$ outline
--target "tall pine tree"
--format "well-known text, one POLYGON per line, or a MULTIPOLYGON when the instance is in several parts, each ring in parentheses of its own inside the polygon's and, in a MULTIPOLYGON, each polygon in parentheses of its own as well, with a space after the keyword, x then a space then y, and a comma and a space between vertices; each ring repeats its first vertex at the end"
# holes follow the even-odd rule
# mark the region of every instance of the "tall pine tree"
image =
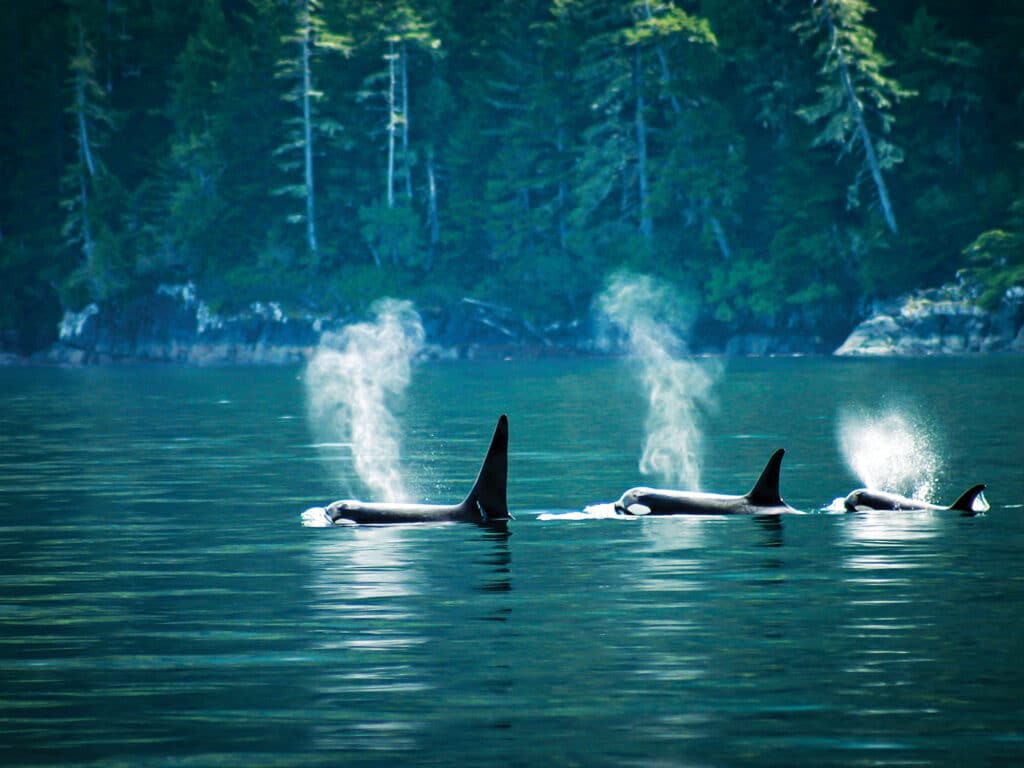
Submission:
POLYGON ((893 235, 899 232, 884 173, 903 161, 903 151, 883 137, 890 133, 894 118, 892 110, 895 101, 913 94, 883 72, 889 62, 875 47, 875 33, 864 21, 865 14, 872 9, 865 0, 811 0, 808 16, 793 27, 803 42, 817 40, 815 55, 821 64, 818 103, 801 108, 799 114, 810 123, 825 123, 813 145, 837 144, 842 157, 857 148, 863 155, 863 161, 848 192, 848 203, 854 208, 858 203, 858 191, 861 175, 865 170, 871 175, 886 224, 893 235))
POLYGON ((291 55, 279 61, 278 76, 293 83, 283 98, 295 105, 298 114, 288 121, 290 128, 287 141, 276 149, 275 154, 282 158, 282 168, 289 172, 301 171, 301 183, 292 183, 278 189, 277 193, 303 200, 304 213, 291 213, 288 221, 305 223, 307 247, 314 265, 319 258, 316 222, 315 143, 319 135, 331 136, 341 128, 335 121, 318 118, 316 105, 325 95, 317 89, 313 58, 325 51, 348 53, 351 43, 349 39, 333 32, 328 28, 322 12, 321 0, 294 0, 295 20, 293 30, 281 39, 292 50, 291 55))
MULTIPOLYGON (((366 43, 368 49, 378 51, 384 66, 368 74, 360 95, 361 100, 383 108, 383 135, 385 139, 383 183, 383 200, 363 206, 360 210, 363 236, 378 266, 386 262, 399 263, 412 266, 425 266, 428 254, 420 215, 414 204, 413 170, 415 155, 411 140, 414 118, 412 111, 413 67, 419 65, 429 79, 430 61, 441 55, 442 41, 434 33, 432 22, 409 0, 375 4, 363 8, 370 23, 370 35, 366 43)), ((436 203, 436 198, 428 198, 428 202, 436 203)))
POLYGON ((61 203, 66 212, 63 230, 67 246, 81 254, 80 264, 68 280, 66 301, 73 305, 106 299, 118 291, 124 278, 120 268, 121 257, 116 218, 116 204, 111 200, 120 191, 117 181, 107 170, 100 153, 114 130, 114 116, 105 90, 97 79, 100 57, 92 42, 99 16, 99 8, 88 0, 77 1, 68 17, 69 34, 71 38, 68 85, 68 106, 69 128, 75 149, 73 159, 67 165, 63 181, 68 196, 61 203))

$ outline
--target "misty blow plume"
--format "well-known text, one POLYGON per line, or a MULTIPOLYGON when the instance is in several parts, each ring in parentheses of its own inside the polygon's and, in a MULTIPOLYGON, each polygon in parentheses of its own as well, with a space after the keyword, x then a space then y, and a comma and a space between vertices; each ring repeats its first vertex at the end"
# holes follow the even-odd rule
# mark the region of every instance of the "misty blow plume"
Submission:
POLYGON ((622 271, 613 274, 597 300, 597 307, 622 334, 629 359, 644 389, 648 402, 644 444, 639 466, 641 473, 658 475, 665 483, 690 489, 700 489, 703 446, 702 415, 714 406, 712 390, 719 373, 717 364, 688 358, 685 338, 693 322, 681 296, 651 277, 622 271))
POLYGON ((409 495, 401 472, 399 427, 392 412, 395 402, 404 392, 410 381, 413 360, 423 347, 425 334, 420 317, 411 302, 382 298, 371 307, 373 320, 347 326, 338 334, 325 334, 306 371, 305 377, 309 418, 314 430, 321 438, 350 444, 355 471, 376 500, 393 502, 407 500, 409 495))

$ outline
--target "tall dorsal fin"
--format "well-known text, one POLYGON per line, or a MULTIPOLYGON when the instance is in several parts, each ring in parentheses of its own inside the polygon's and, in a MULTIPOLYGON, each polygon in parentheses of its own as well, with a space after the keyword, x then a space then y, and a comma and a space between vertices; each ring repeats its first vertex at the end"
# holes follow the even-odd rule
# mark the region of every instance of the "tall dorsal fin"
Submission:
POLYGON ((497 423, 491 443, 473 487, 461 506, 471 509, 481 515, 483 520, 506 520, 509 516, 507 504, 507 484, 508 420, 506 415, 501 415, 497 423))
POLYGON ((961 495, 948 509, 965 512, 976 512, 974 505, 975 500, 986 488, 986 484, 978 484, 970 488, 961 495))
POLYGON ((752 504, 758 506, 783 506, 779 488, 780 482, 780 468, 785 449, 780 448, 772 455, 754 486, 746 495, 747 500, 752 504))

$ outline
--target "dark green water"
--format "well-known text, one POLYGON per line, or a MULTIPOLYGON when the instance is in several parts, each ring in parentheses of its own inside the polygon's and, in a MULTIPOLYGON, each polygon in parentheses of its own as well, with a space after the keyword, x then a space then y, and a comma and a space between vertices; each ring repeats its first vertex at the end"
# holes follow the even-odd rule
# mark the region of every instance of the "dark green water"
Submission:
POLYGON ((807 766, 1016 765, 1024 763, 1024 454, 1023 360, 985 360, 855 361, 811 359, 728 362, 716 388, 718 409, 707 417, 703 486, 710 491, 745 492, 775 447, 785 446, 781 491, 789 503, 812 514, 781 519, 538 520, 615 498, 628 486, 651 481, 636 472, 646 409, 636 383, 617 362, 458 363, 420 366, 397 417, 409 430, 402 443, 409 483, 425 501, 457 500, 471 482, 499 412, 511 419, 510 505, 517 517, 506 536, 467 525, 305 529, 298 518, 305 507, 361 492, 341 449, 318 447, 306 419, 300 370, 134 368, 0 371, 0 763, 11 765, 200 766, 215 765, 807 766), (936 481, 936 498, 947 503, 972 482, 988 482, 989 514, 969 519, 942 513, 825 514, 819 508, 857 486, 837 448, 836 419, 842 407, 912 407, 927 418, 944 466, 936 481))

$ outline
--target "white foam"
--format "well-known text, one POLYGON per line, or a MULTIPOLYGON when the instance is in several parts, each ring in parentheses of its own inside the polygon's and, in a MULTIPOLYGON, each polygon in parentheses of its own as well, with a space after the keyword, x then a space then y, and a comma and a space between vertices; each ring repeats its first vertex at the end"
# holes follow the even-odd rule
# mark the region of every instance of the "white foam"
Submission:
POLYGON ((847 511, 845 505, 845 497, 836 497, 831 503, 824 507, 822 507, 822 511, 840 513, 844 513, 847 511))
POLYGON ((306 527, 328 527, 334 525, 327 513, 326 509, 322 507, 311 507, 303 512, 301 516, 302 525, 306 527))
POLYGON ((620 514, 612 503, 602 503, 587 506, 581 511, 541 513, 536 519, 543 521, 552 521, 556 520, 569 521, 576 521, 606 519, 636 519, 629 516, 620 514))

